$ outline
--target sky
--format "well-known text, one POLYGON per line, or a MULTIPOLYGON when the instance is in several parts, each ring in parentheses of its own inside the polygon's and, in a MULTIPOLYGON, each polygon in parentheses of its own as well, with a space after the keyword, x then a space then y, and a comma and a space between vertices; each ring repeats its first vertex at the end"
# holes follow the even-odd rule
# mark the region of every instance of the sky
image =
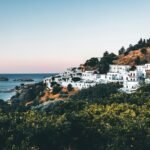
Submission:
POLYGON ((150 21, 149 17, 150 11, 149 7, 150 5, 150 0, 0 0, 0 73, 40 73, 61 72, 70 67, 78 66, 83 63, 88 59, 92 57, 101 57, 106 50, 117 54, 119 49, 123 46, 128 47, 129 44, 134 44, 141 38, 150 38, 150 21))

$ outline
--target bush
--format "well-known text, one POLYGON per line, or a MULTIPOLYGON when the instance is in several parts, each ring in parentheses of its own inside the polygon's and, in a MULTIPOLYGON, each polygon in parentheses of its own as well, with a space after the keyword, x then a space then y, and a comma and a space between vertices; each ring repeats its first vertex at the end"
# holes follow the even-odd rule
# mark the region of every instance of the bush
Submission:
POLYGON ((122 87, 118 84, 110 83, 108 84, 100 84, 93 87, 90 87, 86 89, 83 89, 76 94, 71 97, 74 100, 80 100, 95 101, 101 101, 101 98, 108 97, 112 94, 116 93, 118 92, 118 88, 122 87))
POLYGON ((72 81, 77 82, 81 80, 82 79, 78 77, 74 77, 73 76, 72 81))
POLYGON ((123 104, 100 105, 94 104, 84 103, 77 101, 70 101, 53 106, 53 109, 49 109, 54 113, 35 111, 31 110, 23 113, 14 112, 9 114, 9 112, 5 113, 0 112, 0 142, 0 150, 8 149, 25 150, 31 149, 50 150, 48 149, 57 150, 122 150, 148 150, 150 145, 149 140, 149 133, 150 135, 149 126, 149 118, 150 116, 148 102, 141 107, 135 105, 123 104))
POLYGON ((67 87, 67 89, 69 92, 73 90, 72 84, 69 84, 67 87))
POLYGON ((141 51, 142 54, 146 54, 147 52, 148 51, 144 48, 142 48, 141 51))
POLYGON ((55 86, 56 84, 57 86, 57 82, 51 82, 51 87, 55 86))
POLYGON ((85 66, 88 66, 93 67, 97 65, 98 65, 99 61, 98 62, 98 58, 92 58, 88 60, 87 60, 85 64, 85 66))
POLYGON ((59 85, 55 85, 53 88, 53 94, 58 94, 62 89, 63 88, 59 85))
POLYGON ((68 94, 60 94, 60 97, 63 98, 67 98, 68 96, 68 94))

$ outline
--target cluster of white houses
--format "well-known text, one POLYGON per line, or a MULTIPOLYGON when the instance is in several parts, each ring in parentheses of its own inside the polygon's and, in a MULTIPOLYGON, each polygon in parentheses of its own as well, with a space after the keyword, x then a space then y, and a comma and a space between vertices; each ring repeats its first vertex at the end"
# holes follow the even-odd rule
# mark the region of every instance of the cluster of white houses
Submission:
POLYGON ((46 83, 47 87, 51 89, 52 88, 51 86, 52 82, 56 82, 61 85, 61 86, 66 87, 70 84, 72 85, 72 87, 80 89, 87 88, 91 86, 95 86, 96 84, 105 83, 103 84, 115 82, 116 83, 118 82, 122 84, 123 86, 124 87, 119 90, 127 93, 131 93, 135 91, 139 88, 142 83, 149 83, 150 81, 149 75, 150 73, 150 64, 146 64, 144 65, 137 65, 136 68, 132 69, 131 70, 131 66, 127 65, 110 65, 110 68, 108 73, 106 74, 99 74, 95 71, 85 71, 81 69, 83 68, 75 68, 77 67, 67 69, 65 72, 59 74, 52 77, 46 78, 44 79, 44 83, 46 83))

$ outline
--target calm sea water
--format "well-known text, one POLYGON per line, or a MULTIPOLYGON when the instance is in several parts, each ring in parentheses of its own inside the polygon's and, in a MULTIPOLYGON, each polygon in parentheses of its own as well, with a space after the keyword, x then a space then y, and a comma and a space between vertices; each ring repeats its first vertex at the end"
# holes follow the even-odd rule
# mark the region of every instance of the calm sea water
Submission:
POLYGON ((15 96, 15 92, 9 92, 10 90, 16 88, 14 87, 18 86, 23 83, 25 84, 36 83, 42 81, 43 78, 51 76, 53 74, 0 74, 0 77, 5 77, 9 79, 9 81, 0 81, 0 99, 6 100, 10 99, 14 94, 15 96), (25 82, 13 81, 16 79, 22 79, 24 78, 29 78, 34 80, 34 82, 25 82))

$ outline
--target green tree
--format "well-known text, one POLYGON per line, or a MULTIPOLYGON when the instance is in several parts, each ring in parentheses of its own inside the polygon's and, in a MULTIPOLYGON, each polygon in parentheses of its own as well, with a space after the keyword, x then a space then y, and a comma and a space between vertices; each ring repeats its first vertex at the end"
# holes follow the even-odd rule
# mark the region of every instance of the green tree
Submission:
POLYGON ((147 53, 147 49, 143 48, 141 49, 141 53, 145 55, 147 53))
POLYGON ((105 51, 103 55, 103 57, 105 57, 109 55, 108 51, 105 51))
POLYGON ((141 63, 140 57, 138 55, 135 60, 136 65, 140 65, 141 63))
POLYGON ((55 85, 53 88, 53 94, 58 94, 62 89, 63 88, 59 85, 55 85))
POLYGON ((104 55, 101 59, 99 63, 99 69, 98 69, 101 74, 106 74, 109 70, 109 65, 113 63, 114 59, 115 61, 117 57, 114 53, 110 53, 110 54, 106 51, 104 55))
POLYGON ((99 64, 99 73, 102 74, 106 74, 109 70, 109 64, 105 61, 99 64))
POLYGON ((94 58, 96 57, 92 58, 86 61, 85 66, 88 66, 93 67, 97 66, 99 62, 98 59, 99 58, 94 58))
POLYGON ((77 82, 81 80, 82 79, 78 77, 74 77, 73 76, 72 81, 77 82))
POLYGON ((123 47, 118 51, 119 55, 121 55, 125 53, 125 48, 123 47))
POLYGON ((72 84, 69 84, 67 87, 67 89, 69 92, 73 90, 72 84))

